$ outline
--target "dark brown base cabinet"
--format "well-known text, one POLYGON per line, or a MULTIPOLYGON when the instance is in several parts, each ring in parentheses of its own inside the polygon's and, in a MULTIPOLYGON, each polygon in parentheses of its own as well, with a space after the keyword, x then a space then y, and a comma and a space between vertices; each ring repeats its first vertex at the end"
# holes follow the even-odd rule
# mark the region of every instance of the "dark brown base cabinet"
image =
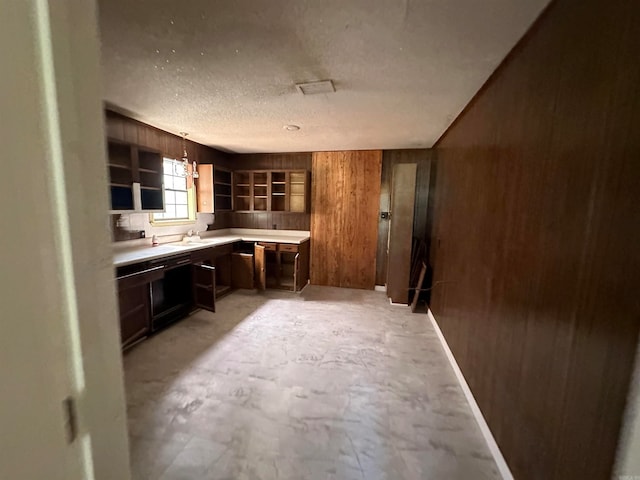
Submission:
POLYGON ((120 314, 121 340, 123 349, 140 339, 148 335, 150 330, 149 297, 149 290, 148 283, 144 285, 139 285, 119 286, 119 302, 120 314))
POLYGON ((161 277, 162 273, 158 269, 148 268, 143 264, 118 268, 117 278, 121 339, 123 349, 130 346, 148 335, 151 330, 151 306, 150 287, 151 283, 161 277))
POLYGON ((191 254, 193 273, 193 290, 194 306, 198 308, 204 308, 215 312, 215 299, 223 296, 231 291, 231 254, 233 250, 233 245, 224 245, 195 251, 191 254))
MULTIPOLYGON (((263 291, 267 287, 299 291, 307 284, 309 277, 309 241, 299 244, 256 243, 230 244, 193 251, 185 262, 191 264, 191 309, 201 308, 214 312, 216 299, 230 293, 233 288, 259 289, 263 291)), ((117 280, 122 348, 126 349, 149 335, 156 330, 162 329, 166 325, 157 325, 155 315, 152 323, 152 284, 156 285, 159 280, 167 279, 173 270, 169 270, 170 259, 166 261, 156 260, 117 268, 117 280)), ((186 260, 179 260, 182 265, 186 260)))

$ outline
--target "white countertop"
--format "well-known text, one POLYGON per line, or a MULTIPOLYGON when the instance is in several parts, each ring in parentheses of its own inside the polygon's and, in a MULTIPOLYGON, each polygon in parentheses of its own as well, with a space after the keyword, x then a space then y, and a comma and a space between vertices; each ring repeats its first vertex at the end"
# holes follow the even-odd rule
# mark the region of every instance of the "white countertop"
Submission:
POLYGON ((204 232, 201 236, 201 240, 196 243, 185 244, 181 242, 165 243, 155 247, 146 245, 137 247, 121 248, 114 246, 114 253, 113 260, 114 266, 119 267, 141 262, 202 249, 243 241, 299 244, 310 239, 310 232, 306 231, 254 229, 224 229, 224 230, 204 232))

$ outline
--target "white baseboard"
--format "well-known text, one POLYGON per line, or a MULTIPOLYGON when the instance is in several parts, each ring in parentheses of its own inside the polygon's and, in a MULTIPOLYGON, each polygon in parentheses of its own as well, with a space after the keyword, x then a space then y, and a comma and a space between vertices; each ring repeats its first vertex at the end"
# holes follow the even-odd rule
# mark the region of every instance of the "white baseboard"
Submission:
POLYGON ((463 391, 471 408, 473 414, 479 426, 483 436, 496 463, 499 471, 504 480, 515 480, 505 460, 473 395, 457 363, 437 322, 430 309, 427 309, 428 316, 435 330, 463 391))
POLYGON ((377 291, 382 292, 386 292, 386 286, 379 285, 375 285, 374 290, 377 291))
POLYGON ((393 306, 402 307, 408 307, 408 304, 404 303, 401 303, 393 302, 391 298, 388 298, 389 304, 393 306))

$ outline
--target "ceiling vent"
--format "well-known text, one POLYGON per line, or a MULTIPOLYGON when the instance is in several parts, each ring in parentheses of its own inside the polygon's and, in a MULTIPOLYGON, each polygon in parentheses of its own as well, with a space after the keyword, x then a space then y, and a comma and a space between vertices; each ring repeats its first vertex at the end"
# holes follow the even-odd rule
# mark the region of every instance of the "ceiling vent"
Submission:
POLYGON ((317 81, 313 82, 301 83, 295 84, 298 91, 304 95, 321 94, 331 93, 335 92, 335 88, 332 80, 325 80, 321 81, 317 81))

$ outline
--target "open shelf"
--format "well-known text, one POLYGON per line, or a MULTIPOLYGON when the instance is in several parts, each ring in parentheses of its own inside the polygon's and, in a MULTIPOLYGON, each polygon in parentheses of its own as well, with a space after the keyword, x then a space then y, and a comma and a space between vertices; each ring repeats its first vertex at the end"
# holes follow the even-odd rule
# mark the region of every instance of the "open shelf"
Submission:
POLYGON ((142 210, 159 211, 164 210, 164 200, 162 191, 163 179, 162 156, 160 152, 151 150, 141 146, 109 139, 107 146, 109 175, 111 198, 111 210, 118 211, 133 210, 137 207, 142 210), (134 200, 134 195, 138 196, 134 188, 134 184, 140 184, 140 196, 134 200))
POLYGON ((288 170, 257 170, 253 171, 233 171, 233 196, 235 200, 234 211, 263 211, 286 212, 307 212, 308 172, 299 170, 292 171, 288 170))
POLYGON ((110 167, 122 169, 131 170, 131 166, 129 165, 123 165, 111 163, 109 163, 108 166, 110 167))
POLYGON ((110 166, 118 166, 124 168, 132 169, 132 148, 130 145, 113 142, 108 142, 108 162, 110 166))

